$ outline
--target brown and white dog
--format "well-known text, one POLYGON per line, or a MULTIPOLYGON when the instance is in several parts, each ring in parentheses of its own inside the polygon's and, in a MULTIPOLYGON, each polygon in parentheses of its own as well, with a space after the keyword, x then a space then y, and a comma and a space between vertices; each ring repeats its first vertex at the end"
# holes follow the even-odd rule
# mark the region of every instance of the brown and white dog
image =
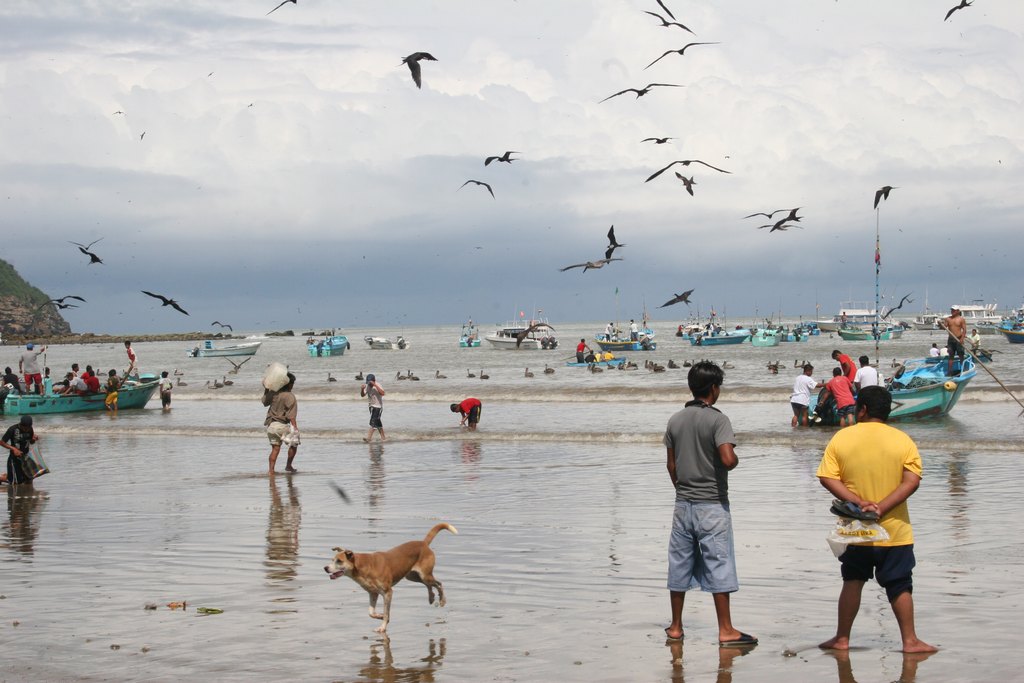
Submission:
POLYGON ((333 548, 335 554, 331 563, 323 568, 332 580, 347 575, 369 593, 369 617, 384 620, 376 632, 385 633, 390 619, 390 611, 394 585, 404 578, 427 586, 429 603, 434 604, 434 587, 438 590, 439 606, 443 607, 446 602, 442 585, 433 575, 435 556, 429 545, 436 535, 443 529, 457 535, 457 528, 447 523, 439 523, 428 532, 422 541, 409 541, 384 552, 358 553, 338 547, 333 548), (377 599, 382 594, 384 598, 384 609, 382 614, 376 612, 377 599))

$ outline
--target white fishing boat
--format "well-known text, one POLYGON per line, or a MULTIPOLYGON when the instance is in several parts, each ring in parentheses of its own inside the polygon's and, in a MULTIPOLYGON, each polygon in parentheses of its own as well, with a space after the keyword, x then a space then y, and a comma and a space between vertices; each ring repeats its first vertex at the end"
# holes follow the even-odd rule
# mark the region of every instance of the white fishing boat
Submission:
POLYGON ((950 306, 960 310, 968 329, 977 328, 980 334, 996 334, 996 329, 1003 318, 997 311, 997 303, 986 304, 979 300, 975 300, 970 304, 956 305, 950 306))
POLYGON ((372 336, 365 336, 364 340, 372 350, 403 350, 409 348, 409 343, 405 340, 403 336, 399 335, 393 341, 389 338, 372 336))
POLYGON ((912 324, 915 330, 935 330, 940 329, 938 323, 942 316, 937 313, 925 312, 915 316, 912 324))
POLYGON ((261 341, 238 344, 221 346, 215 346, 212 340, 205 340, 202 345, 187 350, 187 357, 193 358, 202 357, 252 356, 258 351, 262 343, 261 341))
POLYGON ((485 336, 485 340, 495 348, 506 350, 548 350, 556 348, 558 344, 553 328, 546 321, 534 320, 529 321, 522 320, 508 323, 485 336))
POLYGON ((837 332, 840 327, 865 327, 870 328, 872 324, 876 322, 876 310, 870 307, 867 302, 848 301, 841 304, 839 312, 830 319, 821 319, 816 322, 820 330, 824 332, 837 332))

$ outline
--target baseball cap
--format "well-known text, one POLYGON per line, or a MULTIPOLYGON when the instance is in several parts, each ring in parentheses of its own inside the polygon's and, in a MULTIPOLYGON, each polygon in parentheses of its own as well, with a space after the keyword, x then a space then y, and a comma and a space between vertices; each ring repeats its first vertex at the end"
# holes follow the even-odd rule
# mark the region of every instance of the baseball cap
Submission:
POLYGON ((375 375, 373 374, 367 374, 366 377, 366 382, 367 384, 371 383, 375 381, 375 375))
POLYGON ((34 344, 31 342, 30 342, 26 344, 26 348, 29 350, 31 350, 34 348, 34 344))

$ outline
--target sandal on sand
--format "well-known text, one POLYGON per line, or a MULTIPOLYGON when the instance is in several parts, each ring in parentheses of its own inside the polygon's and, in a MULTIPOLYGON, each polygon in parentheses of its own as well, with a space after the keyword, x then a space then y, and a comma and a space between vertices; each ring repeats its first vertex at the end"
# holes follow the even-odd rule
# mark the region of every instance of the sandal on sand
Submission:
POLYGON ((685 634, 684 632, 681 632, 680 636, 676 637, 669 635, 668 631, 669 629, 667 627, 664 629, 666 637, 669 641, 680 641, 684 640, 685 634))
POLYGON ((758 639, 755 637, 741 632, 739 638, 726 641, 719 641, 720 647, 732 647, 753 646, 758 643, 758 639))

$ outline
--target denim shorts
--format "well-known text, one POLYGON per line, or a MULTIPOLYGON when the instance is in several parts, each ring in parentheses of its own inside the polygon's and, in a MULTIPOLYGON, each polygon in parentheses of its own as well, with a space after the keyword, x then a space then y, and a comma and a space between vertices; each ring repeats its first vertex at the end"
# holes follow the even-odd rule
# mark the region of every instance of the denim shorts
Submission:
POLYGON ((686 591, 697 588, 710 593, 730 593, 739 589, 736 569, 733 536, 729 506, 716 502, 693 502, 676 499, 669 547, 668 589, 672 591, 686 591))
POLYGON ((841 418, 842 417, 856 414, 856 404, 851 404, 837 409, 837 416, 841 418))

